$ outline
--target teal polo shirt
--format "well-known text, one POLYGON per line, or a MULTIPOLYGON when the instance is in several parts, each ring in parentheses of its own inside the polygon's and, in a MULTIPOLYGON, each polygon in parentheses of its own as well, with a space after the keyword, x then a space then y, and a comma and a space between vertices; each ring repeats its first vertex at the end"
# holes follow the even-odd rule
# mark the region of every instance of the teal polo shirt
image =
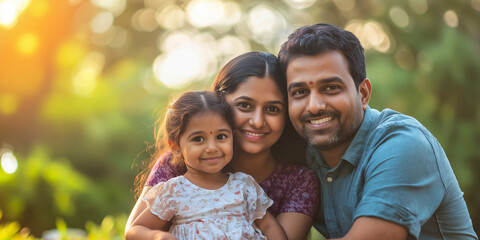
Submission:
POLYGON ((307 147, 307 163, 319 178, 321 186, 321 205, 313 226, 328 238, 339 238, 344 236, 351 228, 356 218, 364 216, 376 217, 402 225, 407 229, 410 239, 477 239, 463 195, 449 162, 440 144, 427 129, 412 117, 387 109, 381 112, 367 107, 362 124, 338 165, 332 169, 327 165, 316 148, 312 146, 307 147))

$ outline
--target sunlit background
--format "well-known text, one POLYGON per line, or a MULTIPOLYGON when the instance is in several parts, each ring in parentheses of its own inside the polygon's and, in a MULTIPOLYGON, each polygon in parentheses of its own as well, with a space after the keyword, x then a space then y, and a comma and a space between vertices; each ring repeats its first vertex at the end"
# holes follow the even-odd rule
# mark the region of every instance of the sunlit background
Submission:
POLYGON ((335 24, 356 34, 366 49, 367 73, 373 85, 372 107, 380 109, 388 107, 416 117, 434 134, 444 147, 462 188, 477 232, 480 225, 480 175, 474 174, 480 170, 480 43, 480 0, 435 1, 431 0, 398 0, 394 1, 372 0, 279 0, 275 1, 173 0, 0 0, 0 236, 41 237, 46 230, 57 229, 61 232, 68 228, 83 229, 91 239, 121 238, 126 217, 135 201, 132 193, 133 181, 138 165, 149 158, 148 146, 153 143, 153 126, 158 114, 172 94, 191 89, 208 89, 218 70, 229 60, 242 53, 253 50, 277 53, 282 43, 298 26, 323 22, 335 24))

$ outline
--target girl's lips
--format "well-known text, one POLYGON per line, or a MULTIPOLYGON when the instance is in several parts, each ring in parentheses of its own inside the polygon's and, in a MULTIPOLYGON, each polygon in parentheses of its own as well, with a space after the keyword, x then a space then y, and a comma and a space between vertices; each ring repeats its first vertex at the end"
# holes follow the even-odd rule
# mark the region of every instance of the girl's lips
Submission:
POLYGON ((200 158, 200 160, 212 162, 220 160, 223 156, 220 156, 216 157, 212 157, 204 158, 200 158))

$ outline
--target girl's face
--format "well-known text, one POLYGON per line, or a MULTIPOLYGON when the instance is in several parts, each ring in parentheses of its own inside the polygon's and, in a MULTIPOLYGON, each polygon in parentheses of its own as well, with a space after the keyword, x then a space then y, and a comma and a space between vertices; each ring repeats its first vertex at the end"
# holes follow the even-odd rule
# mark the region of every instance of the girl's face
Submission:
POLYGON ((240 150, 251 154, 255 154, 270 150, 273 144, 277 142, 283 131, 285 124, 285 103, 281 92, 272 78, 268 76, 263 78, 253 76, 248 78, 242 83, 238 87, 235 92, 225 96, 226 100, 232 108, 234 113, 236 129, 235 142, 239 147, 240 150))
POLYGON ((181 136, 179 141, 179 145, 172 143, 171 147, 174 154, 181 154, 184 160, 186 166, 189 172, 199 174, 208 174, 219 173, 231 160, 233 156, 233 136, 232 129, 220 114, 212 112, 207 112, 194 115, 189 121, 184 132, 181 136))

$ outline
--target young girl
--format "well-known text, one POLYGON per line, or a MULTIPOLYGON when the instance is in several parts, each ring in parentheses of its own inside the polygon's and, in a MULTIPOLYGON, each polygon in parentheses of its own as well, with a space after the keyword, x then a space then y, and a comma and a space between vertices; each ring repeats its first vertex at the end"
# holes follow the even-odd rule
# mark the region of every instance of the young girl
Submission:
POLYGON ((174 156, 174 164, 187 169, 185 174, 155 185, 146 195, 144 199, 148 207, 133 223, 126 235, 126 239, 265 239, 265 236, 271 239, 287 239, 283 229, 271 214, 265 210, 273 203, 251 176, 243 173, 227 173, 223 170, 231 160, 233 155, 233 131, 234 123, 232 111, 227 103, 220 97, 214 93, 205 91, 186 92, 172 104, 167 113, 164 121, 165 127, 165 135, 170 149, 174 156), (166 229, 170 223, 169 233, 161 231, 166 229))

